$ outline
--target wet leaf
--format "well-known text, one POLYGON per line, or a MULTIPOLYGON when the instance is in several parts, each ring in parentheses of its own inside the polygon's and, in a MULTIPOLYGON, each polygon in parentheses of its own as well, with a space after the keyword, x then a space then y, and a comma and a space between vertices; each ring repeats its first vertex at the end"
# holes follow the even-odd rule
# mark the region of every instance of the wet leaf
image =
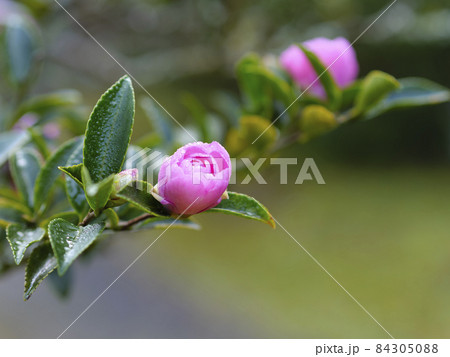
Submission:
POLYGON ((28 300, 41 282, 57 267, 57 262, 55 257, 54 257, 52 249, 49 243, 43 243, 35 248, 32 252, 28 260, 25 275, 25 281, 24 300, 28 300))
POLYGON ((57 150, 46 162, 40 171, 36 182, 34 194, 34 207, 36 212, 42 212, 50 197, 49 196, 52 189, 57 179, 61 175, 61 171, 57 168, 60 166, 64 166, 71 155, 81 142, 81 138, 75 138, 70 140, 60 147, 57 150))
POLYGON ((132 186, 127 186, 121 191, 116 194, 117 197, 121 198, 138 207, 148 213, 158 216, 170 216, 170 214, 159 201, 156 200, 150 192, 152 188, 150 184, 144 181, 135 181, 132 186))
POLYGON ((12 157, 10 161, 10 169, 16 186, 21 196, 23 202, 32 210, 34 206, 34 189, 36 180, 40 170, 40 164, 39 159, 33 150, 25 147, 24 149, 18 150, 12 157))
POLYGON ((101 98, 98 102, 93 111, 88 122, 85 137, 83 156, 84 156, 83 162, 90 174, 92 181, 96 183, 120 171, 124 162, 133 127, 134 117, 134 93, 130 77, 124 76, 109 89, 101 98))
POLYGON ((58 263, 58 275, 63 275, 79 255, 90 246, 101 233, 105 227, 105 223, 98 220, 91 223, 83 227, 77 226, 63 219, 59 218, 50 222, 48 228, 48 232, 52 248, 58 263))
POLYGON ((7 227, 6 233, 7 233, 6 237, 11 247, 14 257, 16 264, 20 264, 25 254, 26 249, 32 244, 38 242, 43 238, 45 234, 45 230, 39 227, 37 228, 27 228, 26 226, 19 224, 12 224, 7 227))
POLYGON ((224 199, 215 207, 210 209, 205 212, 220 212, 234 215, 246 218, 257 220, 268 224, 273 227, 275 227, 275 223, 271 215, 267 209, 263 205, 253 198, 244 194, 231 192, 228 191, 229 199, 224 199))

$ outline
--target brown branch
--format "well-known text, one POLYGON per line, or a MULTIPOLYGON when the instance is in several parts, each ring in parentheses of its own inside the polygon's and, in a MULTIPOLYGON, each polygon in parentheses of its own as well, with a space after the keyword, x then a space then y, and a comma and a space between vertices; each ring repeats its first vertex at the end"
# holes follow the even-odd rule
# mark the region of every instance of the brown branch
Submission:
POLYGON ((145 220, 149 218, 155 217, 154 215, 147 213, 140 216, 134 218, 128 221, 126 221, 118 225, 117 229, 120 230, 125 230, 140 222, 145 220))
MULTIPOLYGON (((107 228, 109 228, 115 230, 125 230, 140 222, 149 218, 155 217, 157 217, 153 215, 148 213, 144 213, 146 214, 141 215, 130 220, 119 223, 116 227, 112 227, 108 226, 107 228)), ((86 226, 92 219, 96 217, 94 212, 90 211, 84 218, 80 224, 78 225, 82 226, 86 226)))
POLYGON ((86 226, 94 217, 95 219, 95 213, 92 211, 90 211, 84 218, 80 224, 78 225, 82 226, 86 226))

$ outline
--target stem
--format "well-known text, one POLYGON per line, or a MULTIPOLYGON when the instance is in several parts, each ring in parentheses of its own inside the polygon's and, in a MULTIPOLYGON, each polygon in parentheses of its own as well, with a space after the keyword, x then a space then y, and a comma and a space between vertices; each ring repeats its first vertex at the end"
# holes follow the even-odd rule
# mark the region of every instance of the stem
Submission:
POLYGON ((95 213, 93 211, 89 211, 89 213, 87 214, 79 225, 82 226, 86 226, 94 217, 95 219, 95 213))
POLYGON ((132 219, 128 221, 126 221, 118 225, 117 230, 125 230, 140 222, 149 218, 155 217, 154 215, 147 213, 132 219))

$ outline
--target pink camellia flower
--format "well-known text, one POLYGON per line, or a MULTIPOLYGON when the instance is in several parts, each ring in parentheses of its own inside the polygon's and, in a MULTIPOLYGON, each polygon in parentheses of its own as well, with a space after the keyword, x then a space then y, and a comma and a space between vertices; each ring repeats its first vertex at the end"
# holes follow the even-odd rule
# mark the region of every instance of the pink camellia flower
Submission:
POLYGON ((180 148, 171 156, 164 161, 160 169, 158 177, 158 182, 153 191, 154 196, 168 209, 172 212, 176 214, 190 215, 202 212, 215 206, 220 203, 221 199, 228 197, 226 191, 231 175, 231 163, 229 155, 225 148, 217 142, 207 143, 199 142, 195 142, 186 145, 180 148))
MULTIPOLYGON (((347 39, 340 37, 334 39, 330 39, 319 37, 303 43, 303 46, 315 54, 326 68, 330 66, 329 71, 339 87, 344 87, 352 83, 358 75, 359 67, 355 51, 347 39)), ((307 91, 323 99, 327 98, 325 92, 319 80, 315 81, 318 77, 313 67, 305 55, 298 46, 292 45, 283 52, 280 57, 280 62, 282 66, 293 78, 296 83, 303 89, 310 87, 307 91)))

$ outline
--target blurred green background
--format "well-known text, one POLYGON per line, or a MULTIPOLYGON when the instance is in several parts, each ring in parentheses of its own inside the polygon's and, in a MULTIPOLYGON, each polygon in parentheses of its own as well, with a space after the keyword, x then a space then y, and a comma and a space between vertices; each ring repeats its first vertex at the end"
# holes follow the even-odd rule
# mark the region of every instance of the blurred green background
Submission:
MULTIPOLYGON (((448 338, 450 334, 450 242, 448 233, 450 206, 444 198, 450 194, 449 140, 450 126, 448 104, 388 114, 376 120, 348 125, 304 146, 296 145, 284 153, 285 157, 314 158, 327 184, 308 183, 293 185, 300 167, 289 169, 292 176, 287 185, 280 185, 277 166, 264 172, 268 185, 241 185, 230 189, 251 194, 264 203, 281 223, 395 338, 448 338)), ((388 335, 324 273, 279 226, 274 231, 270 227, 232 217, 207 214, 198 217, 202 231, 169 230, 93 307, 68 330, 64 337, 105 338, 223 338, 384 338, 388 335)), ((383 1, 333 0, 298 1, 294 0, 230 1, 205 0, 177 1, 79 1, 60 1, 63 6, 175 117, 187 125, 188 113, 181 103, 182 92, 194 92, 207 107, 212 105, 215 93, 226 89, 238 95, 232 67, 248 51, 277 54, 290 44, 317 36, 355 38, 391 3, 383 1)), ((151 232, 112 235, 103 253, 74 267, 75 282, 71 297, 62 301, 52 294, 50 284, 44 283, 28 303, 22 302, 23 271, 17 270, 0 280, 0 337, 57 337, 162 231, 151 232)), ((373 69, 380 69, 397 77, 422 76, 450 87, 450 11, 442 0, 399 0, 355 45, 363 76, 373 69)), ((22 0, 38 19, 45 45, 42 73, 34 92, 39 93, 68 87, 81 90, 88 108, 92 107, 100 94, 124 72, 53 0, 22 0)), ((150 127, 138 110, 134 140, 145 135, 150 127)), ((138 97, 146 94, 135 85, 138 97)))

